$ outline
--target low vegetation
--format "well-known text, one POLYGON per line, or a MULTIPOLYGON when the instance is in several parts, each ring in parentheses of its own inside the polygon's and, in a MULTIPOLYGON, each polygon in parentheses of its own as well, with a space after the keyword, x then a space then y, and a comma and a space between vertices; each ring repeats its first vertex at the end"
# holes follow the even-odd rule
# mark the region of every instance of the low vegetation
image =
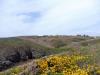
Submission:
POLYGON ((93 57, 88 55, 84 56, 80 55, 75 55, 69 56, 65 54, 61 54, 57 55, 51 55, 47 57, 44 57, 40 59, 38 59, 34 61, 33 60, 29 66, 29 62, 27 65, 11 68, 11 69, 4 72, 1 72, 0 75, 100 75, 100 67, 97 66, 99 65, 93 64, 90 63, 90 58, 93 57))
POLYGON ((0 75, 100 75, 100 54, 100 38, 95 38, 88 36, 83 36, 77 35, 79 36, 35 36, 19 37, 5 38, 1 38, 0 41, 0 75), (27 61, 28 61, 30 62, 24 63, 27 61), (21 65, 19 64, 22 63, 21 65), (32 60, 30 61, 28 60, 32 60))

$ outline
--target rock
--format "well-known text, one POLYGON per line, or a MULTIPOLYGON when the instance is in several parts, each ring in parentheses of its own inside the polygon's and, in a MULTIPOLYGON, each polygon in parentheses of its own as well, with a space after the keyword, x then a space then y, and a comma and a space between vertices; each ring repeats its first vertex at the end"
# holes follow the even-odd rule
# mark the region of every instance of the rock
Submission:
POLYGON ((11 61, 0 61, 0 71, 1 71, 10 67, 14 65, 13 64, 11 61))
POLYGON ((15 63, 19 62, 21 58, 20 57, 20 53, 16 51, 15 52, 15 53, 10 55, 6 57, 6 60, 8 60, 14 63, 15 63))

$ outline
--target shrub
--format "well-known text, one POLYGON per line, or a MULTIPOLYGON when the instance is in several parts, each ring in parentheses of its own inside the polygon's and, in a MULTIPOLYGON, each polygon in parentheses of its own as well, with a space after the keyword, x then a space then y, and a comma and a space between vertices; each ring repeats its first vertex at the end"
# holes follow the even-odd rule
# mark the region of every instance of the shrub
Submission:
POLYGON ((54 47, 57 48, 65 46, 67 44, 65 42, 59 39, 53 39, 52 42, 54 47))
MULTIPOLYGON (((79 62, 84 63, 84 61, 85 63, 88 58, 88 56, 77 56, 79 55, 73 56, 59 55, 53 55, 51 56, 47 57, 49 58, 44 58, 37 61, 37 63, 39 70, 38 74, 43 75, 88 75, 88 73, 87 68, 83 67, 86 65, 88 64, 86 64, 81 65, 81 68, 78 63, 79 62)), ((90 69, 89 70, 90 72, 90 69)))

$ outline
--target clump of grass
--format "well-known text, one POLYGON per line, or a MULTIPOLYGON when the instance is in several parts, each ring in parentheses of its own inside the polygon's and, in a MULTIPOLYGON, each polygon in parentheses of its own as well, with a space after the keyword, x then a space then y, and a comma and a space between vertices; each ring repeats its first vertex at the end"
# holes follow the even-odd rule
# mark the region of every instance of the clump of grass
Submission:
POLYGON ((11 68, 11 69, 4 72, 1 72, 0 75, 17 75, 23 71, 23 68, 19 67, 15 67, 11 68))

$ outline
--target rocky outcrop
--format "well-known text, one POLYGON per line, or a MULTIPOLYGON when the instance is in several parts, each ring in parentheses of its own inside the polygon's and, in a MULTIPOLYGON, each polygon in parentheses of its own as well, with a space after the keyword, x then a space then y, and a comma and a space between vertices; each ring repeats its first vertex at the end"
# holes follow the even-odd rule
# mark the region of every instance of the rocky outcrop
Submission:
POLYGON ((10 67, 14 65, 13 64, 11 61, 7 60, 5 61, 0 61, 0 71, 1 71, 10 67))
POLYGON ((29 59, 34 59, 42 57, 47 55, 46 50, 36 50, 30 47, 24 47, 26 46, 22 47, 12 48, 7 49, 9 48, 4 49, 5 51, 4 50, 0 56, 0 71, 8 68, 12 66, 21 61, 25 61, 29 59), (3 58, 2 59, 2 57, 3 57, 3 58))

